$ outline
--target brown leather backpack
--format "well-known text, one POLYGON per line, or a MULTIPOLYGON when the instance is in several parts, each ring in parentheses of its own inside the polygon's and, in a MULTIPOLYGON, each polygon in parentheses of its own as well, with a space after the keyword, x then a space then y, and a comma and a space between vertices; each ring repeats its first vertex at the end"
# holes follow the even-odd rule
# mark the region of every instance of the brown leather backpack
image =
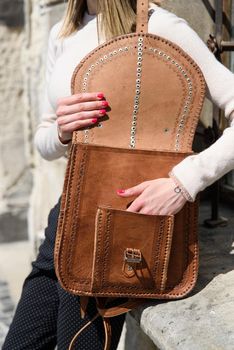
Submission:
MULTIPOLYGON (((83 92, 103 91, 110 105, 108 116, 104 117, 98 124, 81 131, 74 132, 66 173, 57 232, 55 255, 56 273, 61 284, 65 290, 81 297, 82 314, 84 313, 88 296, 96 296, 99 314, 103 317, 107 338, 105 349, 109 348, 109 336, 110 331, 108 318, 127 311, 149 298, 158 299, 175 299, 183 297, 191 291, 196 282, 198 270, 198 244, 197 231, 198 201, 187 203, 177 215, 161 216, 127 212, 126 208, 134 198, 120 198, 116 193, 116 189, 131 187, 147 180, 166 177, 174 166, 192 153, 192 143, 202 107, 205 93, 205 82, 199 67, 180 47, 161 37, 148 33, 148 0, 137 0, 137 32, 118 37, 99 46, 84 58, 74 71, 71 86, 72 94, 83 92), (121 305, 108 309, 107 303, 114 298, 121 298, 121 305)), ((70 349, 75 342, 78 333, 71 342, 70 349)))

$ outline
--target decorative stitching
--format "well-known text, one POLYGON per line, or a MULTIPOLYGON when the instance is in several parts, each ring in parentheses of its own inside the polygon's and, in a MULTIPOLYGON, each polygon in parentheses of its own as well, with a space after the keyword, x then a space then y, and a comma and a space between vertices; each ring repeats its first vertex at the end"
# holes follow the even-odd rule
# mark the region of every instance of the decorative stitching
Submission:
MULTIPOLYGON (((169 41, 155 35, 147 33, 148 34, 141 34, 133 33, 122 36, 118 37, 100 46, 94 50, 83 59, 76 68, 73 73, 71 84, 72 92, 75 86, 75 81, 76 75, 79 69, 83 66, 85 62, 95 54, 101 50, 102 48, 110 46, 112 44, 120 41, 137 37, 148 37, 156 41, 161 42, 172 48, 176 51, 180 53, 193 67, 197 72, 199 77, 201 89, 200 97, 197 109, 194 115, 190 118, 192 126, 190 132, 188 139, 188 143, 187 146, 191 148, 193 138, 194 138, 195 129, 198 122, 199 117, 203 103, 205 95, 205 81, 201 71, 197 64, 177 45, 169 41)), ((183 118, 178 127, 181 133, 183 126, 183 118)), ((178 144, 180 135, 179 137, 178 135, 176 143, 176 150, 179 150, 179 144, 178 144)), ((181 69, 182 74, 187 74, 184 69, 181 69)), ((86 143, 87 141, 83 141, 86 143)), ((177 66, 180 67, 180 65, 177 66)), ((88 135, 88 130, 87 133, 88 135)))
POLYGON ((156 256, 159 257, 162 244, 163 233, 162 220, 160 223, 159 229, 156 224, 155 227, 154 241, 152 247, 152 254, 151 252, 152 259, 151 263, 152 269, 152 274, 155 281, 156 279, 156 274, 159 268, 159 259, 156 259, 156 256), (153 267, 153 260, 155 262, 153 267), (156 229, 158 234, 157 236, 156 231, 156 229))
MULTIPOLYGON (((172 222, 173 219, 172 218, 168 218, 166 224, 167 222, 167 225, 166 230, 167 228, 166 237, 166 244, 164 258, 162 272, 162 276, 160 288, 160 291, 164 291, 166 283, 167 277, 168 268, 169 262, 170 253, 172 240, 172 231, 173 227, 172 222)), ((162 220, 163 221, 163 225, 165 225, 164 221, 162 220)), ((165 230, 164 233, 165 235, 165 230)))
POLYGON ((97 214, 97 218, 96 237, 95 235, 96 241, 96 252, 94 253, 93 260, 94 260, 93 267, 93 282, 91 288, 91 290, 94 290, 96 286, 96 282, 98 279, 100 273, 99 268, 99 266, 103 266, 97 258, 101 256, 100 252, 101 250, 102 238, 101 231, 102 233, 103 223, 103 211, 100 209, 98 209, 97 214))

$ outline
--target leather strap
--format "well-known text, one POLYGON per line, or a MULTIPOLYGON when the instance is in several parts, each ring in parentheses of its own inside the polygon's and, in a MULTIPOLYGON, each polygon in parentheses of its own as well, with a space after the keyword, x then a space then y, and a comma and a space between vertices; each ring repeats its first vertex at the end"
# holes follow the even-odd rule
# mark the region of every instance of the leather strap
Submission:
POLYGON ((111 342, 112 332, 110 320, 105 318, 105 320, 103 317, 103 324, 105 332, 105 341, 104 350, 109 350, 111 345, 111 342))
POLYGON ((85 317, 87 306, 89 301, 89 297, 85 296, 80 296, 80 310, 81 318, 84 319, 85 317))
MULTIPOLYGON (((70 343, 68 350, 73 350, 74 348, 75 343, 79 335, 90 325, 99 317, 101 316, 97 313, 94 317, 83 326, 74 336, 70 343)), ((106 333, 106 328, 105 330, 105 335, 106 333)), ((105 350, 107 349, 109 348, 105 348, 105 350)))
POLYGON ((145 299, 130 299, 126 302, 114 307, 106 308, 105 307, 100 305, 100 298, 96 298, 97 302, 97 309, 99 314, 104 318, 108 318, 118 316, 122 314, 126 313, 139 306, 147 302, 146 301, 145 299))
POLYGON ((136 32, 143 33, 147 33, 148 31, 148 16, 149 0, 137 0, 137 13, 136 28, 136 32))
MULTIPOLYGON (((105 339, 104 350, 110 350, 112 333, 110 320, 106 318, 102 318, 103 322, 103 325, 105 333, 105 339)), ((100 315, 98 314, 96 314, 93 318, 84 325, 74 336, 69 345, 69 346, 68 350, 73 350, 74 348, 75 343, 77 339, 85 329, 91 325, 100 315)))

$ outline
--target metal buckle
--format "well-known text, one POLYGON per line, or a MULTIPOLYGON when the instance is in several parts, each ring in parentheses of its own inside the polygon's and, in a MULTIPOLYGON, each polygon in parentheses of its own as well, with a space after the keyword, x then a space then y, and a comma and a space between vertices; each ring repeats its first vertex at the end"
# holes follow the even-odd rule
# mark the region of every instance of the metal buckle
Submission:
POLYGON ((124 253, 124 261, 129 264, 138 264, 142 262, 142 258, 141 251, 138 249, 127 248, 124 253))

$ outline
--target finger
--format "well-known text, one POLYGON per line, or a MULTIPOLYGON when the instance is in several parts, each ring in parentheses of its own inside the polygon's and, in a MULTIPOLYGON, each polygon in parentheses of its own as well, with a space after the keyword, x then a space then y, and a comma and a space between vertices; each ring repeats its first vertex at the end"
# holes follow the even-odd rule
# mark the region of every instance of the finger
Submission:
POLYGON ((64 116, 59 116, 57 119, 58 125, 62 126, 63 125, 68 124, 75 121, 79 121, 89 119, 99 118, 104 116, 106 113, 106 111, 104 110, 97 110, 93 111, 90 111, 86 112, 76 113, 70 115, 64 116))
POLYGON ((101 92, 94 92, 92 93, 83 93, 73 94, 73 95, 58 99, 57 102, 57 106, 66 105, 72 105, 76 103, 86 102, 91 101, 96 101, 100 100, 104 98, 104 94, 101 92))
POLYGON ((60 126, 59 127, 60 131, 64 132, 70 132, 70 133, 81 128, 91 125, 93 125, 99 120, 96 118, 92 118, 94 119, 80 120, 76 121, 60 126))
POLYGON ((117 194, 122 196, 123 197, 127 197, 135 195, 139 195, 149 186, 149 182, 147 181, 146 181, 142 183, 133 187, 126 189, 119 189, 117 190, 117 194))
POLYGON ((139 211, 139 213, 149 215, 158 215, 157 211, 155 209, 154 211, 151 209, 144 207, 142 207, 139 211))
POLYGON ((132 212, 138 212, 143 208, 144 204, 138 197, 137 199, 132 202, 132 204, 128 207, 129 208, 125 210, 127 211, 132 212))
POLYGON ((87 102, 70 105, 69 106, 65 105, 59 106, 56 111, 57 116, 62 116, 69 115, 74 113, 78 113, 84 111, 102 110, 108 107, 108 102, 104 101, 96 101, 94 102, 87 102))

